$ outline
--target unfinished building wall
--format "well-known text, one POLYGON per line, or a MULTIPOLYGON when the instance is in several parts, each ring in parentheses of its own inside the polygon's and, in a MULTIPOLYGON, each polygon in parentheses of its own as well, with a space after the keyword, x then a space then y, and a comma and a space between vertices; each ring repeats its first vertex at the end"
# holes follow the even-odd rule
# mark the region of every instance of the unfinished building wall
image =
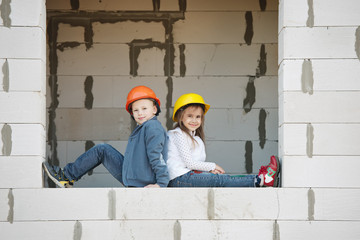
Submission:
POLYGON ((0 64, 1 68, 0 77, 0 188, 37 188, 42 187, 42 174, 41 165, 45 157, 46 128, 45 111, 45 68, 46 56, 45 52, 46 40, 45 18, 46 14, 45 1, 39 0, 30 2, 2 0, 0 4, 0 64))
MULTIPOLYGON (((159 118, 165 128, 171 129, 173 125, 171 118, 174 103, 179 96, 185 93, 194 92, 202 95, 211 108, 206 117, 205 129, 207 142, 207 159, 218 163, 229 173, 256 173, 260 166, 268 163, 270 155, 277 154, 278 125, 277 82, 277 1, 226 1, 219 3, 215 1, 143 1, 47 1, 48 17, 48 93, 47 97, 48 119, 48 160, 54 164, 62 166, 73 161, 82 153, 94 145, 103 142, 109 143, 123 153, 134 123, 124 108, 127 94, 136 85, 146 85, 154 89, 160 99, 162 111, 159 118)), ((103 167, 99 167, 79 181, 77 186, 121 186, 103 167)))
POLYGON ((281 12, 279 23, 279 79, 279 123, 280 127, 279 142, 279 152, 283 160, 283 186, 290 187, 359 187, 360 183, 356 179, 356 171, 360 165, 360 142, 359 138, 360 130, 360 80, 360 14, 360 6, 357 0, 335 1, 328 1, 324 0, 310 1, 282 0, 279 6, 281 12))

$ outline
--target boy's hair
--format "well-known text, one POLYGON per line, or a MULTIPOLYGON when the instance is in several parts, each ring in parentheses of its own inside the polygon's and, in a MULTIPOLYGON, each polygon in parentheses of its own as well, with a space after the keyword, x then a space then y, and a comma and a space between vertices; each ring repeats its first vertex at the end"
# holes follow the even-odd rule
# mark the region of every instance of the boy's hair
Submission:
MULTIPOLYGON (((156 114, 154 115, 158 116, 161 111, 160 107, 156 100, 151 98, 143 98, 151 101, 152 101, 154 106, 156 106, 157 110, 156 114)), ((131 103, 128 105, 129 112, 130 111, 132 113, 132 105, 135 101, 131 103)), ((134 116, 131 114, 132 118, 134 116)), ((138 100, 142 100, 144 99, 140 99, 138 100)))
POLYGON ((200 127, 195 130, 195 136, 199 136, 204 143, 205 143, 204 127, 205 117, 205 113, 204 115, 205 110, 205 106, 202 104, 194 103, 190 103, 192 104, 188 104, 180 108, 176 113, 176 119, 178 119, 178 122, 175 124, 174 129, 178 127, 188 135, 192 140, 195 144, 196 140, 193 137, 189 132, 189 131, 184 125, 182 122, 182 119, 184 115, 185 109, 189 107, 200 108, 202 109, 201 118, 201 122, 200 127))

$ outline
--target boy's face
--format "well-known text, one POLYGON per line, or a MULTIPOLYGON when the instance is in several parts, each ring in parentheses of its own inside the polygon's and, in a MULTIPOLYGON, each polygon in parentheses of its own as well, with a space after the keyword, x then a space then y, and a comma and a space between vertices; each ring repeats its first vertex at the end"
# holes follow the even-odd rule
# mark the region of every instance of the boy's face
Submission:
POLYGON ((132 110, 133 116, 136 122, 140 125, 153 117, 154 117, 157 111, 157 109, 153 102, 151 100, 147 99, 141 99, 132 103, 132 110))

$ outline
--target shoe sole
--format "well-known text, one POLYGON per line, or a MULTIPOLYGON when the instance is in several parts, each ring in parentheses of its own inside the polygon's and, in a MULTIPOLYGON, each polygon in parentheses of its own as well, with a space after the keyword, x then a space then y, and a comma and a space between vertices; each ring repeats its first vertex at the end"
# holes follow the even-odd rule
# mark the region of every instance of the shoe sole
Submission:
POLYGON ((61 188, 64 188, 67 187, 62 184, 56 179, 51 175, 44 161, 43 164, 42 164, 45 171, 47 175, 57 186, 61 188))
POLYGON ((281 169, 281 165, 279 160, 277 156, 273 156, 276 158, 277 166, 278 166, 277 170, 275 174, 274 184, 273 187, 279 187, 279 176, 281 169))

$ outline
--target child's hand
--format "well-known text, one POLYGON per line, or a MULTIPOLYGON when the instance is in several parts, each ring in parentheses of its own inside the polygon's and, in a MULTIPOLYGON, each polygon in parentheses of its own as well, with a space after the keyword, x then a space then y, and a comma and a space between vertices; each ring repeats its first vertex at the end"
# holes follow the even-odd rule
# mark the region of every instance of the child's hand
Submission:
POLYGON ((150 184, 144 187, 145 188, 159 188, 161 187, 157 184, 150 184))
POLYGON ((210 172, 214 174, 224 174, 225 172, 225 170, 223 168, 216 164, 215 169, 211 171, 210 172))

